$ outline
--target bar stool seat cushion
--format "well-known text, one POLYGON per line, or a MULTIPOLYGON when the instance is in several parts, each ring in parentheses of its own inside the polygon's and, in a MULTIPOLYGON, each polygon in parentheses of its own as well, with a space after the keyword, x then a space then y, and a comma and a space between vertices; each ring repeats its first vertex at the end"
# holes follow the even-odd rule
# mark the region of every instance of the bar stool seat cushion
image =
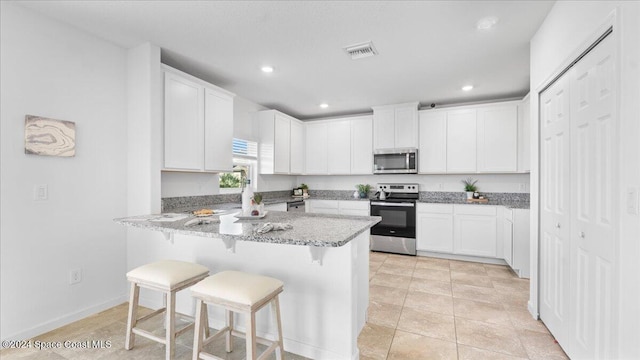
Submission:
POLYGON ((223 271, 210 276, 191 287, 192 295, 205 298, 212 297, 244 305, 251 306, 262 300, 275 291, 283 287, 283 282, 277 279, 259 275, 245 273, 238 271, 223 271))
POLYGON ((135 268, 127 273, 127 277, 129 281, 141 283, 145 283, 168 288, 169 289, 192 278, 208 274, 209 271, 207 267, 197 264, 187 262, 172 260, 162 260, 135 268))

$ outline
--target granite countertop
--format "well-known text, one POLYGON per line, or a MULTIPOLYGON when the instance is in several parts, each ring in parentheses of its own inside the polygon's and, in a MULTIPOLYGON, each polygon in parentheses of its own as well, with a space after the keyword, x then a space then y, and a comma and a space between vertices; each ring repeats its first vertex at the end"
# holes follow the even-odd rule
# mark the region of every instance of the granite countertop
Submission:
POLYGON ((418 200, 418 203, 441 204, 453 204, 457 205, 461 204, 468 205, 479 205, 483 206, 487 205, 498 206, 502 206, 513 209, 529 209, 530 205, 528 202, 508 201, 499 201, 491 199, 486 203, 479 203, 467 202, 466 199, 445 199, 441 200, 433 199, 429 199, 427 200, 418 200))
POLYGON ((202 219, 212 219, 212 223, 199 225, 185 226, 186 222, 196 218, 191 214, 185 218, 170 222, 151 221, 163 215, 147 215, 124 218, 114 219, 117 224, 165 232, 206 237, 279 244, 302 245, 310 245, 320 247, 341 247, 382 220, 381 217, 332 215, 324 214, 295 213, 276 211, 269 211, 263 219, 249 220, 239 220, 234 215, 238 213, 237 209, 216 204, 215 208, 229 210, 227 213, 202 219), (272 231, 265 234, 258 234, 254 231, 266 222, 291 224, 293 228, 288 230, 272 231))

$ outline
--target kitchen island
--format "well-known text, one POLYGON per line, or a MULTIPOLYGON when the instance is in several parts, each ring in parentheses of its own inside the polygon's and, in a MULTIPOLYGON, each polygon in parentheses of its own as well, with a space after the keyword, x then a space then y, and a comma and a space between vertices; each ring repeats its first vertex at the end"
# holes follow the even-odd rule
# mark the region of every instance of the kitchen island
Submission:
MULTIPOLYGON (((357 338, 365 323, 368 302, 369 228, 380 221, 380 217, 363 217, 269 211, 263 219, 239 220, 234 216, 239 210, 229 210, 223 214, 201 219, 202 224, 192 215, 182 214, 172 215, 168 214, 139 216, 117 219, 116 222, 131 227, 129 231, 134 234, 139 233, 149 256, 139 264, 166 258, 196 262, 206 266, 214 273, 225 270, 240 270, 278 278, 285 284, 281 299, 284 345, 286 351, 316 359, 358 359, 357 338), (259 234, 255 231, 266 222, 292 224, 292 229, 259 234), (149 230, 158 232, 153 244, 148 241, 149 230)), ((268 310, 261 310, 257 317, 257 334, 273 339, 276 332, 268 310)), ((192 315, 195 309, 187 291, 178 294, 178 311, 192 315)), ((217 329, 223 326, 224 313, 221 309, 210 308, 210 324, 217 329)), ((161 298, 152 298, 152 294, 141 294, 141 305, 161 307, 161 298)), ((244 319, 237 320, 239 330, 243 332, 244 319)))

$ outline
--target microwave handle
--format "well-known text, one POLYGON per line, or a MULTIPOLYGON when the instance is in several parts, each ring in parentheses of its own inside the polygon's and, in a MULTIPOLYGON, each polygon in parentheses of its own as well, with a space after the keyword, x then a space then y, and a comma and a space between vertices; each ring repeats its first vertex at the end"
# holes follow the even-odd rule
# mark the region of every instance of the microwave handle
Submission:
POLYGON ((405 162, 406 161, 405 165, 405 169, 409 170, 410 168, 409 169, 410 163, 410 155, 408 152, 405 154, 406 156, 405 162))

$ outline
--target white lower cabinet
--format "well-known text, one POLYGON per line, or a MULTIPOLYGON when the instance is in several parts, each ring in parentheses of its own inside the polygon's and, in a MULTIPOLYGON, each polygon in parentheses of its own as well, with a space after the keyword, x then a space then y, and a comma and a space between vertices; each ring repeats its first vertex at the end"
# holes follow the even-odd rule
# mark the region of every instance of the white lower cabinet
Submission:
POLYGON ((341 215, 369 216, 369 210, 370 206, 368 201, 338 201, 339 213, 341 215))
POLYGON ((338 201, 330 200, 308 200, 309 206, 309 211, 307 211, 311 213, 334 214, 338 214, 339 208, 338 201))
POLYGON ((529 232, 530 228, 530 220, 529 216, 530 212, 528 209, 513 209, 512 212, 513 216, 512 225, 512 262, 509 264, 519 277, 524 278, 530 278, 530 236, 529 232))
POLYGON ((417 204, 417 223, 416 246, 417 250, 426 251, 431 251, 449 253, 453 253, 453 205, 447 204, 417 204))
POLYGON ((458 254, 489 257, 496 257, 497 253, 497 230, 496 207, 492 206, 476 205, 454 205, 454 252, 458 254))
POLYGON ((278 204, 265 205, 265 210, 282 211, 287 211, 287 203, 276 203, 278 204))
POLYGON ((308 205, 307 212, 316 213, 346 215, 365 216, 369 215, 369 201, 341 200, 307 200, 306 202, 308 205))
POLYGON ((504 258, 508 265, 513 268, 513 213, 512 209, 504 209, 504 217, 502 221, 502 235, 504 254, 504 258))

